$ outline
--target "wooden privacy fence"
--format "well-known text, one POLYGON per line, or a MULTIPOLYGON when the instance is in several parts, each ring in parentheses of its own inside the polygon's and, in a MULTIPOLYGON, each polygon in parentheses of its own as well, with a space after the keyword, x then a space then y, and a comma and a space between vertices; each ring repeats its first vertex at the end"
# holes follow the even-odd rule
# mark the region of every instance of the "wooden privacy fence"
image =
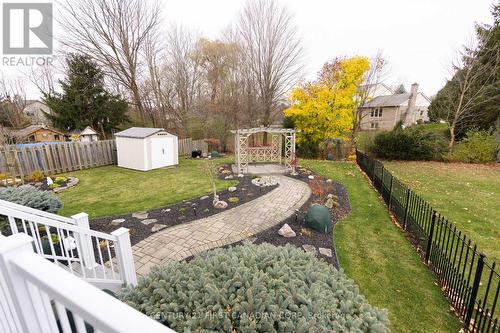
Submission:
POLYGON ((374 187, 381 195, 388 208, 400 226, 411 235, 414 241, 424 254, 423 258, 428 267, 434 274, 443 292, 464 324, 465 332, 500 332, 498 301, 500 288, 500 273, 496 267, 496 263, 490 260, 478 249, 476 244, 443 216, 437 212, 424 200, 388 171, 380 161, 371 158, 365 154, 357 151, 357 163, 370 179, 374 187))
POLYGON ((102 140, 104 141, 86 142, 72 142, 34 146, 17 147, 14 145, 8 145, 0 147, 0 171, 7 174, 11 177, 18 177, 24 180, 24 176, 28 175, 35 171, 42 171, 46 176, 54 174, 84 169, 113 164, 117 161, 115 149, 116 145, 114 140, 102 140))
POLYGON ((193 140, 190 138, 187 138, 183 139, 179 139, 178 142, 178 149, 179 155, 183 156, 186 155, 191 155, 192 150, 200 150, 204 153, 208 153, 208 145, 206 141, 202 139, 200 140, 193 140))

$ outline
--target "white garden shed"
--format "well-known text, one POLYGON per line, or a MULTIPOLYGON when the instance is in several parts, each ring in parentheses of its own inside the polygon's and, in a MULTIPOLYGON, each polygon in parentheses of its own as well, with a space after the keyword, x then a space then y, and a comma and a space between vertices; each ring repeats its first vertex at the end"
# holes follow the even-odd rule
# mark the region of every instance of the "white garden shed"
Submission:
POLYGON ((118 166, 137 170, 146 171, 154 169, 178 164, 178 140, 177 136, 170 133, 161 128, 154 128, 132 127, 115 134, 116 139, 118 166))

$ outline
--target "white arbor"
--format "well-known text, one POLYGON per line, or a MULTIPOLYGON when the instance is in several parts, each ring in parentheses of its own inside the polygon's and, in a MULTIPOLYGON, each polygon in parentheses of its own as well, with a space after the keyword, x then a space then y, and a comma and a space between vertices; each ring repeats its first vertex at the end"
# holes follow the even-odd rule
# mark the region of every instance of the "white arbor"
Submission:
POLYGON ((238 172, 243 173, 248 172, 248 163, 269 162, 274 162, 285 165, 286 171, 295 172, 295 135, 296 131, 293 129, 266 127, 257 127, 259 128, 241 129, 230 131, 235 134, 235 143, 236 163, 238 172), (250 136, 259 133, 269 133, 271 137, 271 145, 256 147, 251 147, 249 141, 250 136))

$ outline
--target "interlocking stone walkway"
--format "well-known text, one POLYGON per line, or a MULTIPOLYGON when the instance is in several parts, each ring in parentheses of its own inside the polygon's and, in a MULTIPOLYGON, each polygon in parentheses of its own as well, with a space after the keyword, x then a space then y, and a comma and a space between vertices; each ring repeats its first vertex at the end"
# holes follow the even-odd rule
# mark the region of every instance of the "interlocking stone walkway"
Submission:
MULTIPOLYGON (((153 266, 166 263, 173 260, 180 260, 203 251, 240 241, 279 223, 291 215, 306 202, 312 193, 306 183, 278 174, 274 174, 279 183, 278 187, 267 194, 244 204, 203 219, 165 229, 147 238, 133 246, 133 251, 137 274, 142 276, 148 273, 153 266)), ((258 171, 268 171, 264 168, 258 171)))

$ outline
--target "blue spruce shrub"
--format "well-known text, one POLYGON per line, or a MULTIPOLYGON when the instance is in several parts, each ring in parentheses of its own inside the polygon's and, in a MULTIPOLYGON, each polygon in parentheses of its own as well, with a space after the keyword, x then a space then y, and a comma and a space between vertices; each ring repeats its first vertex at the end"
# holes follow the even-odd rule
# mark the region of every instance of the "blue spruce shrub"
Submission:
POLYGON ((23 186, 4 188, 0 189, 0 199, 8 201, 29 207, 53 213, 57 213, 62 207, 62 201, 54 194, 52 192, 39 190, 33 186, 29 185, 21 185, 23 186))
POLYGON ((247 244, 226 249, 217 249, 200 254, 189 262, 174 262, 164 266, 157 266, 134 287, 128 287, 120 294, 120 298, 129 305, 179 332, 389 332, 389 324, 386 311, 372 307, 360 293, 357 286, 341 271, 337 271, 333 266, 290 245, 279 247, 267 244, 247 244))

